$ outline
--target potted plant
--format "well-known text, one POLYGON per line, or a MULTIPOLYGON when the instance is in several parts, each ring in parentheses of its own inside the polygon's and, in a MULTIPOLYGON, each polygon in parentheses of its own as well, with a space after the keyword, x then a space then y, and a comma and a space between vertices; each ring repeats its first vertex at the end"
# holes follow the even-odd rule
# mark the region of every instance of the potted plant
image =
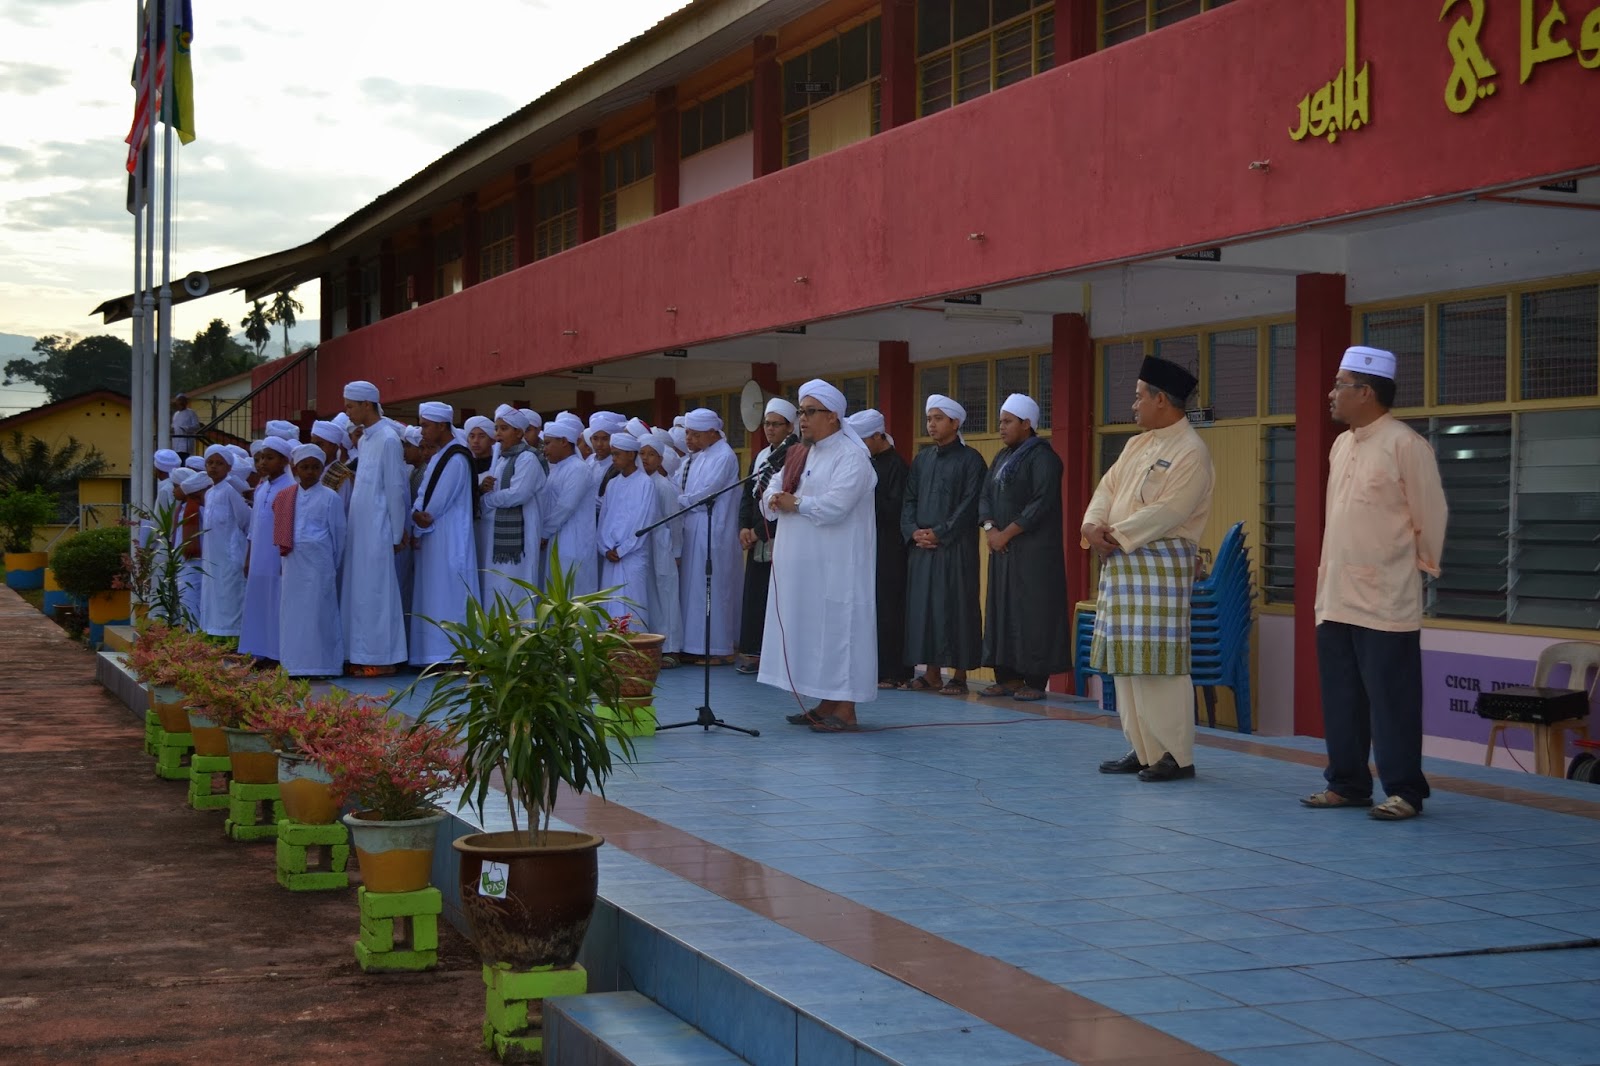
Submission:
POLYGON ((20 590, 43 588, 44 571, 48 561, 48 553, 34 551, 33 544, 36 527, 51 523, 57 517, 58 503, 56 497, 40 489, 14 490, 0 494, 0 539, 3 543, 7 587, 20 590))
POLYGON ((50 556, 50 567, 60 588, 71 595, 87 600, 90 626, 126 623, 130 616, 126 564, 129 546, 129 531, 116 525, 82 531, 63 541, 50 556))
MULTIPOLYGON (((632 614, 624 614, 610 619, 607 627, 624 638, 626 646, 613 651, 612 656, 621 684, 619 691, 622 708, 618 716, 616 728, 632 736, 654 734, 656 721, 652 708, 654 689, 662 667, 662 651, 666 638, 664 634, 631 631, 632 614)), ((602 717, 610 717, 610 713, 602 709, 602 717)))
POLYGON ((190 733, 190 724, 185 705, 185 695, 180 685, 189 675, 213 659, 209 645, 200 637, 187 631, 159 623, 142 626, 132 645, 128 660, 129 668, 150 692, 151 706, 158 716, 163 730, 170 733, 190 733))
POLYGON ((193 539, 184 535, 180 506, 167 504, 155 509, 135 509, 140 525, 128 568, 130 586, 151 615, 170 620, 192 630, 198 623, 191 611, 183 605, 181 594, 184 562, 183 548, 193 539))
POLYGON ((465 620, 440 622, 460 667, 426 670, 416 684, 436 680, 417 721, 444 720, 463 744, 463 805, 470 805, 482 820, 491 784, 503 784, 512 830, 468 835, 453 842, 459 854, 462 904, 485 964, 505 962, 518 969, 571 966, 581 946, 597 896, 597 835, 550 830, 551 812, 562 784, 579 793, 591 788, 601 793, 616 761, 632 761, 630 738, 615 735, 600 710, 619 711, 623 683, 614 657, 628 647, 625 637, 608 627, 605 605, 614 601, 615 590, 575 596, 569 579, 554 557, 545 589, 518 582, 535 601, 534 616, 524 621, 516 604, 499 594, 490 606, 469 599, 465 620), (495 864, 487 886, 482 881, 486 864, 495 864), (526 829, 519 822, 519 809, 528 813, 526 829))
POLYGON ((333 824, 339 816, 339 803, 334 800, 332 775, 310 752, 321 745, 338 744, 345 736, 367 733, 380 728, 388 712, 382 702, 373 697, 348 694, 334 689, 327 694, 313 697, 299 703, 282 703, 269 706, 255 721, 276 752, 277 776, 285 816, 301 824, 333 824))
POLYGON ((186 674, 179 684, 193 701, 190 710, 191 725, 198 714, 208 728, 219 729, 224 736, 234 781, 245 784, 275 784, 277 780, 277 759, 271 741, 260 727, 279 708, 300 703, 309 696, 310 682, 291 678, 280 668, 272 671, 251 671, 244 664, 227 660, 219 648, 212 663, 186 674))
POLYGON ((373 892, 410 892, 428 886, 437 827, 446 815, 436 805, 444 793, 458 784, 461 768, 450 733, 438 727, 409 722, 399 715, 381 713, 363 728, 341 730, 305 743, 305 752, 330 773, 332 801, 338 806, 352 800, 359 809, 344 816, 366 889, 373 892))

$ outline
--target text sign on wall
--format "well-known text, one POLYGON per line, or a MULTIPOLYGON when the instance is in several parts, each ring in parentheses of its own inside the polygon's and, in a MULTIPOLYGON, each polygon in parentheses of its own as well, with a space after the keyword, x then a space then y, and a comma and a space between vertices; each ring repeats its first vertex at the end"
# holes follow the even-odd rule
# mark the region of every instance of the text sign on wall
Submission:
POLYGON ((1356 12, 1357 0, 1346 0, 1345 62, 1329 81, 1306 94, 1298 103, 1298 125, 1290 127, 1290 138, 1298 142, 1307 137, 1325 137, 1330 144, 1336 143, 1341 131, 1355 131, 1370 122, 1369 62, 1356 66, 1357 23, 1356 12))
MULTIPOLYGON (((1517 5, 1519 20, 1518 84, 1526 84, 1540 64, 1572 58, 1586 70, 1600 68, 1600 6, 1589 10, 1579 22, 1570 20, 1561 0, 1521 0, 1517 5)), ((1496 92, 1499 69, 1478 40, 1488 11, 1488 0, 1447 0, 1440 13, 1441 22, 1455 9, 1456 17, 1449 27, 1446 41, 1453 64, 1444 89, 1445 106, 1453 113, 1464 114, 1496 92)), ((1512 8, 1510 0, 1499 0, 1498 8, 1512 8)))
MULTIPOLYGON (((1531 685, 1536 665, 1533 661, 1423 650, 1423 731, 1425 735, 1481 743, 1487 743, 1491 722, 1478 716, 1475 709, 1479 692, 1491 692, 1512 686, 1531 685)), ((1559 666, 1552 673, 1548 682, 1555 687, 1565 687, 1570 673, 1567 667, 1559 666)), ((1526 739, 1526 731, 1512 730, 1507 735, 1526 739)), ((1528 747, 1524 739, 1517 746, 1528 747)))

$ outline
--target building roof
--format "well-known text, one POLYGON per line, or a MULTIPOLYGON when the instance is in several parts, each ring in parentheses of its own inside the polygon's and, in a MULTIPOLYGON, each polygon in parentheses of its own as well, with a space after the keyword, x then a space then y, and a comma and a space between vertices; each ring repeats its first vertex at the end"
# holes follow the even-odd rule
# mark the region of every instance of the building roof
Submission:
MULTIPOLYGON (((657 91, 734 52, 817 5, 820 0, 694 0, 502 120, 470 138, 306 244, 206 271, 210 293, 241 288, 249 301, 326 274, 378 233, 413 223, 599 121, 605 115, 650 98, 657 91)), ((108 324, 131 317, 131 293, 101 302, 94 310, 108 324)), ((180 284, 171 293, 174 304, 196 299, 180 284)))
POLYGON ((9 430, 30 422, 79 406, 95 402, 111 401, 131 407, 131 398, 125 394, 106 389, 97 389, 39 406, 0 420, 0 430, 9 430))
POLYGON ((183 391, 182 395, 191 398, 204 397, 223 387, 242 381, 248 381, 252 379, 254 367, 239 373, 202 385, 189 388, 183 391))

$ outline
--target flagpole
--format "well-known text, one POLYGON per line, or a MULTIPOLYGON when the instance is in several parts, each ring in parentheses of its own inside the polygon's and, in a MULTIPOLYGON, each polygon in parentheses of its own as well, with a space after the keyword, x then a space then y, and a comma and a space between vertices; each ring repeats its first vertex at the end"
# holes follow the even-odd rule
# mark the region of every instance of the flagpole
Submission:
MULTIPOLYGON (((142 204, 139 199, 142 177, 142 154, 135 153, 135 170, 132 176, 134 253, 131 314, 132 350, 130 369, 131 439, 130 454, 130 503, 138 509, 147 506, 151 466, 151 457, 149 453, 148 404, 144 378, 146 355, 143 332, 144 321, 141 297, 142 217, 142 204)), ((142 81, 143 75, 139 61, 144 30, 143 10, 141 0, 135 0, 136 40, 134 67, 142 81)), ((136 99, 141 88, 135 86, 136 99)))
MULTIPOLYGON (((147 446, 161 447, 150 443, 157 440, 162 419, 155 376, 159 368, 159 352, 156 346, 157 325, 154 293, 155 197, 147 194, 145 206, 145 253, 144 286, 141 297, 145 315, 146 387, 146 414, 155 421, 146 429, 147 446)), ((145 28, 148 63, 145 83, 148 105, 144 145, 147 151, 153 147, 157 112, 155 97, 157 89, 156 68, 157 64, 156 13, 152 8, 157 0, 147 0, 145 28)), ((154 151, 149 155, 149 166, 154 167, 154 151)))
POLYGON ((158 410, 162 413, 158 432, 161 447, 171 447, 171 419, 167 415, 171 405, 171 385, 172 297, 170 285, 173 131, 173 118, 176 114, 173 72, 177 56, 173 43, 173 30, 176 0, 167 0, 162 6, 162 45, 168 51, 162 88, 162 109, 171 108, 172 112, 163 124, 162 171, 162 268, 160 288, 158 410))

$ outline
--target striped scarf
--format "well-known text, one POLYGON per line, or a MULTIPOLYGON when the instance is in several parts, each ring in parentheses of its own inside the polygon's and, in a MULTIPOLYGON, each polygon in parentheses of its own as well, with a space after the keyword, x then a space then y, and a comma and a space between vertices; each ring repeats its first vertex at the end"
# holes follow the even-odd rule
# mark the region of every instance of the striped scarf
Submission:
MULTIPOLYGON (((515 564, 522 562, 525 530, 522 506, 498 507, 494 515, 493 538, 493 559, 494 563, 515 564)), ((525 442, 501 450, 504 482, 495 484, 495 491, 508 491, 512 485, 516 457, 530 450, 525 442)))
POLYGON ((293 551, 295 518, 298 489, 298 484, 292 484, 277 492, 272 501, 273 519, 273 543, 281 550, 280 554, 288 554, 293 551))

